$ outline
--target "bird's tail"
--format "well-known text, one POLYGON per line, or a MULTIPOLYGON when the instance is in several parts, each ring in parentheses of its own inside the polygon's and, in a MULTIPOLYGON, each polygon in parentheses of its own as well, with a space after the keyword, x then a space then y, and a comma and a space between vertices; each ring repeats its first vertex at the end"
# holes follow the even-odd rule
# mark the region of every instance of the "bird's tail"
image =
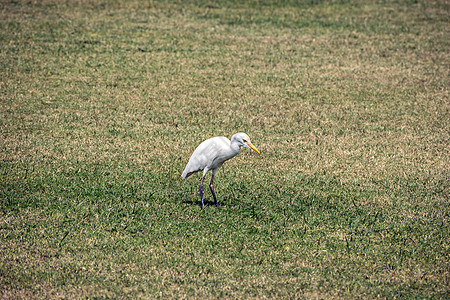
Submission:
POLYGON ((185 169, 182 174, 181 176, 183 180, 184 179, 185 179, 191 175, 193 173, 188 173, 187 169, 185 169))
POLYGON ((198 171, 199 170, 195 171, 189 170, 189 169, 187 165, 181 176, 184 179, 188 178, 190 176, 198 171))

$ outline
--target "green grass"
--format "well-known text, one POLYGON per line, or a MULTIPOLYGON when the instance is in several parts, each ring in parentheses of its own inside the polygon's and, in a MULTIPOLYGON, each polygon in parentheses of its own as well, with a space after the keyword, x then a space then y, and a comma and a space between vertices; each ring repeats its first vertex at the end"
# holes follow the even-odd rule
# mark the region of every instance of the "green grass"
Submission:
POLYGON ((10 1, 0 1, 0 297, 5 298, 448 298, 450 294, 449 183, 449 133, 450 7, 447 1, 241 1, 10 1), (198 192, 199 176, 181 181, 181 173, 195 147, 206 138, 218 135, 230 136, 244 130, 261 153, 260 157, 246 149, 217 172, 215 188, 221 207, 216 208, 209 190, 205 188, 207 206, 201 211, 198 192))

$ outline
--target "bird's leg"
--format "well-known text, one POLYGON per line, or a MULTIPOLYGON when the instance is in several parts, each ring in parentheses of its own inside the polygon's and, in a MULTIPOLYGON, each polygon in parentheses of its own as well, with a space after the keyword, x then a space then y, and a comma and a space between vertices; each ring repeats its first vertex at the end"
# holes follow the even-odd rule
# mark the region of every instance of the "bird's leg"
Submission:
POLYGON ((212 193, 213 197, 215 201, 216 207, 219 207, 219 205, 214 191, 213 186, 214 175, 217 169, 214 169, 212 173, 211 181, 210 182, 209 186, 212 193))
POLYGON ((205 177, 203 176, 202 175, 201 182, 199 188, 201 200, 201 206, 203 210, 204 207, 203 192, 203 181, 205 177))

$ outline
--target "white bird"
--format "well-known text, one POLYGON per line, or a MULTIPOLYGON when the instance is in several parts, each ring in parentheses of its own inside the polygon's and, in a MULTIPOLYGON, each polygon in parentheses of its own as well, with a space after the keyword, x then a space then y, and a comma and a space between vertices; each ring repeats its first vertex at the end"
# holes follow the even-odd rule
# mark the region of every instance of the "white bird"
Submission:
POLYGON ((209 186, 215 201, 216 206, 219 206, 213 187, 214 176, 218 168, 227 160, 231 159, 239 153, 241 147, 251 148, 252 149, 259 154, 261 154, 251 142, 247 134, 240 132, 242 133, 237 133, 232 136, 231 141, 228 138, 221 136, 210 138, 201 143, 195 150, 191 156, 182 174, 183 179, 187 178, 194 173, 203 170, 203 174, 201 180, 199 189, 200 191, 202 209, 204 207, 203 194, 203 182, 206 175, 209 170, 212 170, 212 174, 211 181, 209 186))

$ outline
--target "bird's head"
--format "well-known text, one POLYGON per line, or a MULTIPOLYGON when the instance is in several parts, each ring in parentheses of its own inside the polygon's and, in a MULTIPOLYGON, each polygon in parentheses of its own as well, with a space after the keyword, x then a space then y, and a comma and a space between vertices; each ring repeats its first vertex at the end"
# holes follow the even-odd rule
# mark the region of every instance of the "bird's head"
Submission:
POLYGON ((260 154, 260 153, 256 148, 251 142, 250 139, 247 134, 240 132, 241 133, 237 133, 232 137, 232 141, 234 140, 238 143, 240 147, 244 147, 249 148, 260 154))

